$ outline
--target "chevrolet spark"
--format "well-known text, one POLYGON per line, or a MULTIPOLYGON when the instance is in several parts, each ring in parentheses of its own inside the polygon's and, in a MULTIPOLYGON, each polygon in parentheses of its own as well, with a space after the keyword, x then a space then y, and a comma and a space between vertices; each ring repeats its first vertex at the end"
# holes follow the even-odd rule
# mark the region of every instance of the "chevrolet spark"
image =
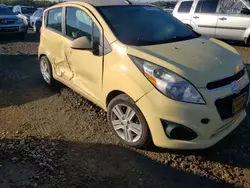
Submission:
POLYGON ((169 14, 154 6, 128 1, 109 0, 105 1, 94 0, 62 3, 49 8, 44 12, 43 23, 41 30, 41 39, 39 47, 39 60, 41 73, 46 83, 52 85, 56 80, 61 82, 107 111, 107 119, 114 133, 124 144, 138 148, 143 147, 151 141, 159 147, 178 149, 200 149, 210 147, 219 141, 240 125, 246 115, 246 107, 248 102, 249 86, 249 78, 242 60, 237 51, 232 47, 216 39, 203 36, 193 31, 169 14))

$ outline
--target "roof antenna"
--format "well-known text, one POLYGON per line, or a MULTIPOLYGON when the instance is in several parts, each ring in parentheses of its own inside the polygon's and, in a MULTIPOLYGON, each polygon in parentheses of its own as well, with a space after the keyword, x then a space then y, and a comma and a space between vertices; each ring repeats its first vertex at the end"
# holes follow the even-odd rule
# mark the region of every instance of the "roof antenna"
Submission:
POLYGON ((132 2, 129 0, 124 0, 124 2, 130 5, 132 5, 132 2))

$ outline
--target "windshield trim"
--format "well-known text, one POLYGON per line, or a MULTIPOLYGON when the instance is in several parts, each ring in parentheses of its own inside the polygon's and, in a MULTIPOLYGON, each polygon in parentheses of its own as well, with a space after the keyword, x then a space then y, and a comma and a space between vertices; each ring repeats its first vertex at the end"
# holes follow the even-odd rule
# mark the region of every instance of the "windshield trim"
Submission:
MULTIPOLYGON (((152 41, 144 41, 139 39, 136 41, 130 41, 125 43, 119 40, 119 35, 113 27, 109 20, 106 17, 100 9, 100 8, 111 7, 153 7, 157 8, 162 12, 165 14, 169 14, 168 13, 161 9, 157 7, 150 5, 140 5, 136 4, 138 5, 129 5, 131 6, 123 5, 105 6, 96 6, 96 8, 99 13, 103 18, 106 23, 115 36, 117 40, 126 45, 137 46, 146 46, 163 44, 176 42, 185 41, 201 37, 201 34, 198 33, 194 31, 187 27, 189 29, 192 31, 193 35, 188 36, 184 37, 177 37, 170 39, 166 40, 152 41)), ((177 19, 173 17, 175 20, 182 24, 183 24, 182 22, 177 19)))

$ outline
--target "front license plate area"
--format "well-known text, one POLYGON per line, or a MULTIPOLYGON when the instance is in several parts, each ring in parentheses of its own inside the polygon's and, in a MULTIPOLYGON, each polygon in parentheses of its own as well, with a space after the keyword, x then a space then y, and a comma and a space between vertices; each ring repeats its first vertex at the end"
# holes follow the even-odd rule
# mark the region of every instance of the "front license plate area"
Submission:
POLYGON ((246 108, 248 96, 246 92, 245 94, 244 94, 233 100, 232 109, 232 111, 233 115, 239 112, 245 108, 246 108))

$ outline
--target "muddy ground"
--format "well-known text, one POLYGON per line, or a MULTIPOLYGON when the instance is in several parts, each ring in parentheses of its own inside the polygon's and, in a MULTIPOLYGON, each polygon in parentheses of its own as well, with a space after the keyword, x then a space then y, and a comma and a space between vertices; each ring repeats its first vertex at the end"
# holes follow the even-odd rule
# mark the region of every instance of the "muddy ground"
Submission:
MULTIPOLYGON (((46 86, 41 77, 37 61, 37 50, 39 39, 39 34, 30 32, 24 41, 5 38, 0 40, 0 175, 0 188, 39 187, 92 187, 146 187, 153 188, 166 187, 170 188, 181 187, 250 187, 250 115, 245 119, 241 126, 219 143, 210 149, 198 151, 175 151, 150 147, 148 151, 128 148, 121 145, 112 133, 106 120, 106 113, 68 88, 62 85, 52 88, 46 86)), ((237 47, 245 61, 250 63, 250 49, 241 45, 237 47)))

